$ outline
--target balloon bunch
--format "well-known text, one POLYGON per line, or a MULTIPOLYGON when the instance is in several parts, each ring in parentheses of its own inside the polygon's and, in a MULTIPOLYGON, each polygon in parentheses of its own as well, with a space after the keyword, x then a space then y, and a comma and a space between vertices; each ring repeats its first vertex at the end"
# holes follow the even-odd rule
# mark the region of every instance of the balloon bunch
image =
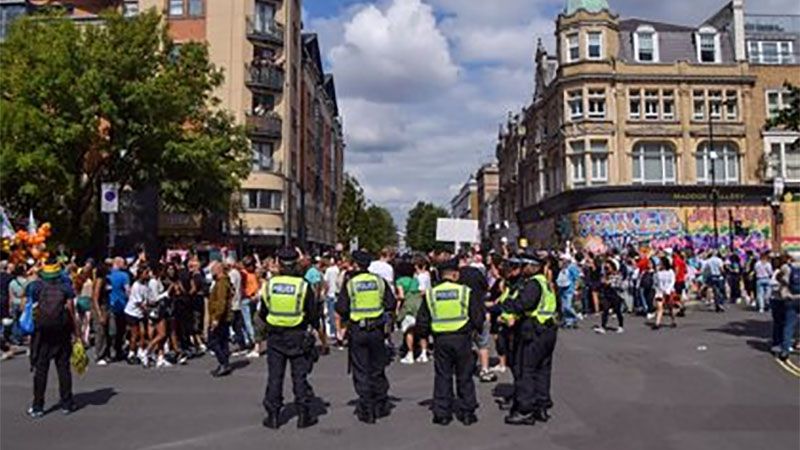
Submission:
POLYGON ((52 232, 50 223, 43 223, 34 234, 24 230, 18 230, 11 238, 3 238, 0 244, 0 250, 10 255, 10 261, 17 263, 26 262, 30 257, 36 261, 47 259, 48 255, 46 251, 46 241, 51 236, 52 232))

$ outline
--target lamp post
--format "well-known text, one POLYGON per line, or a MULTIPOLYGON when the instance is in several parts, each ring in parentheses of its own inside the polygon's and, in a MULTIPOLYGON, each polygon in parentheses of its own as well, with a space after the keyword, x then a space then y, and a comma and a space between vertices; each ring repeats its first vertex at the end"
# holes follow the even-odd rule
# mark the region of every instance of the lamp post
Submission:
POLYGON ((781 226, 783 222, 783 218, 781 212, 781 200, 784 190, 784 179, 779 176, 773 179, 773 195, 770 204, 773 216, 773 251, 778 253, 781 249, 781 242, 782 238, 781 233, 781 226))
MULTIPOLYGON (((711 186, 712 206, 713 218, 714 240, 714 247, 719 248, 719 239, 718 218, 717 214, 718 208, 718 194, 716 184, 716 167, 717 153, 714 147, 713 132, 713 117, 711 105, 710 103, 709 106, 708 116, 709 138, 709 158, 711 162, 710 172, 711 178, 711 186)), ((722 107, 720 107, 720 115, 722 112, 722 107)))

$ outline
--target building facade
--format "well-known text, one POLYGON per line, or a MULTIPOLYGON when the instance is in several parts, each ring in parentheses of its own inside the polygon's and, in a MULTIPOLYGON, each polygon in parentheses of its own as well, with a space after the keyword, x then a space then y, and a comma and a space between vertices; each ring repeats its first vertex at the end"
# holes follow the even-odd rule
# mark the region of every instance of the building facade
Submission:
POLYGON ((478 213, 479 229, 482 242, 493 242, 502 225, 498 220, 500 212, 496 211, 497 205, 497 199, 499 191, 499 169, 497 164, 492 163, 481 165, 475 176, 477 185, 478 213))
POLYGON ((471 174, 469 180, 462 185, 458 193, 452 198, 450 203, 451 211, 451 217, 461 219, 478 220, 479 216, 478 184, 476 178, 471 174))
MULTIPOLYGON (((167 23, 170 37, 179 45, 184 42, 197 41, 207 43, 211 62, 225 73, 224 82, 214 94, 221 100, 219 107, 228 110, 246 127, 253 154, 251 174, 244 182, 229 217, 212 219, 216 237, 232 242, 245 240, 248 247, 275 247, 288 243, 312 247, 327 247, 335 244, 336 212, 343 180, 344 141, 337 103, 333 76, 324 72, 317 36, 302 31, 301 0, 74 0, 67 2, 44 0, 13 1, 3 0, 0 4, 0 31, 5 32, 6 25, 18 15, 33 12, 43 5, 63 5, 72 19, 86 21, 97 20, 102 9, 117 8, 129 17, 152 8, 161 13, 167 23)), ((200 240, 209 235, 207 222, 188 215, 162 214, 158 234, 173 241, 182 236, 200 240)))
POLYGON ((798 228, 780 217, 792 214, 798 204, 784 201, 777 209, 769 207, 773 178, 784 179, 789 192, 797 192, 797 148, 791 145, 799 135, 767 126, 767 119, 785 105, 783 83, 800 84, 800 67, 796 58, 797 18, 745 15, 743 0, 735 0, 698 26, 675 25, 642 19, 621 19, 604 0, 570 0, 556 21, 556 50, 551 55, 540 42, 536 54, 535 88, 531 104, 508 121, 497 145, 503 218, 517 221, 522 236, 534 245, 559 246, 568 241, 596 251, 629 245, 669 246, 686 244, 702 248, 725 246, 756 250, 780 246, 794 248, 798 228), (746 232, 734 235, 735 223, 746 232), (512 214, 507 205, 518 201, 512 214))

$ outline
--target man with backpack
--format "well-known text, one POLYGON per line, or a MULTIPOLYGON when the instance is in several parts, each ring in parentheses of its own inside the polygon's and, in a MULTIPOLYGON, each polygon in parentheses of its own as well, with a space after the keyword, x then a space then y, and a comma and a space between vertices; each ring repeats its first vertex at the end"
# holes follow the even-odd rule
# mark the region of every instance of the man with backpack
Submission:
POLYGON ((73 320, 74 308, 71 300, 75 297, 73 289, 63 280, 61 265, 55 258, 49 258, 40 271, 39 278, 31 288, 31 300, 36 305, 35 314, 35 328, 31 346, 31 363, 33 371, 33 403, 27 413, 33 418, 43 417, 45 394, 50 361, 54 359, 57 370, 62 413, 69 414, 75 410, 72 394, 72 383, 70 361, 73 340, 79 337, 73 320))
POLYGON ((782 323, 776 323, 773 335, 774 346, 773 353, 782 360, 788 359, 791 351, 798 321, 798 314, 800 314, 800 254, 795 253, 790 261, 786 256, 786 261, 779 270, 777 277, 780 288, 780 292, 777 296, 783 304, 783 312, 782 323))

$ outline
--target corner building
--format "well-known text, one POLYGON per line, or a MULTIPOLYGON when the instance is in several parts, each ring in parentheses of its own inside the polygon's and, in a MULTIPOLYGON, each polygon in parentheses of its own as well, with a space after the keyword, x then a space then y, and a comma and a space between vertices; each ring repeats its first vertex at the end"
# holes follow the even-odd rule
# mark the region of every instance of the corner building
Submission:
POLYGON ((500 200, 506 214, 512 201, 520 202, 514 213, 521 235, 537 246, 562 246, 568 241, 595 252, 630 245, 661 248, 688 245, 698 249, 732 245, 739 250, 762 250, 776 247, 795 248, 799 234, 797 148, 790 145, 799 134, 766 127, 767 119, 785 106, 783 81, 800 84, 800 68, 797 64, 797 18, 747 17, 742 0, 734 0, 698 26, 675 25, 642 19, 621 19, 604 0, 570 0, 556 21, 556 51, 551 55, 541 43, 537 46, 534 96, 531 104, 501 130, 497 153, 500 167, 500 200), (787 187, 776 208, 769 206, 775 177, 782 177, 787 187), (517 173, 511 176, 508 160, 517 159, 517 173), (740 235, 734 235, 735 224, 740 224, 740 235), (714 237, 715 216, 719 238, 714 237))

